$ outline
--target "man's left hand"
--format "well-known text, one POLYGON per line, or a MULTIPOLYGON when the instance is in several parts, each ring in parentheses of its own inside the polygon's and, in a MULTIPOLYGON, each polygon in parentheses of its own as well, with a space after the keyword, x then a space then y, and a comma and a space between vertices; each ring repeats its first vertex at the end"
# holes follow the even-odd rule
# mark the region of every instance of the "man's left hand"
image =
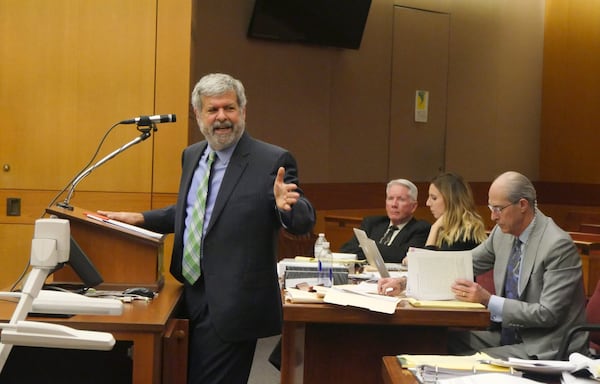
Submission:
POLYGON ((276 202, 277 208, 282 211, 290 211, 293 205, 299 200, 300 194, 296 192, 297 186, 296 184, 286 184, 284 181, 285 169, 282 167, 280 167, 277 172, 277 176, 274 183, 273 190, 276 202))

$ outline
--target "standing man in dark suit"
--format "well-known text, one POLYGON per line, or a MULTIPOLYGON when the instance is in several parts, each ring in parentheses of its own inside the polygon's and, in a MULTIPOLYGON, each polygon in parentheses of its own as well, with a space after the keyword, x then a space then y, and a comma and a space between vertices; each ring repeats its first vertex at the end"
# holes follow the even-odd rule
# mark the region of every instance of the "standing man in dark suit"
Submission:
POLYGON ((184 150, 182 158, 182 175, 177 203, 173 206, 141 213, 121 212, 101 212, 109 217, 159 232, 175 234, 170 270, 174 277, 184 284, 184 302, 190 321, 188 384, 223 383, 246 383, 250 372, 257 339, 281 333, 282 307, 276 268, 277 233, 282 226, 292 233, 301 234, 311 231, 315 222, 315 211, 299 187, 296 162, 292 155, 284 149, 252 138, 245 130, 246 97, 242 82, 226 74, 209 74, 200 79, 192 93, 192 104, 200 129, 207 140, 192 145, 184 150), (193 229, 194 204, 198 198, 196 192, 201 186, 207 171, 210 175, 202 226, 199 235, 200 245, 192 255, 200 267, 199 276, 190 278, 184 249, 192 242, 189 237, 193 229), (217 153, 214 161, 206 162, 211 152, 217 153))
MULTIPOLYGON (((418 205, 418 189, 413 183, 405 179, 395 179, 388 183, 386 189, 386 210, 387 216, 369 216, 364 218, 360 227, 366 232, 367 236, 375 241, 385 262, 394 263, 400 263, 405 257, 409 247, 423 247, 426 242, 431 225, 425 221, 415 219, 413 215, 418 205)), ((359 259, 365 259, 365 255, 359 246, 358 239, 354 236, 349 241, 342 245, 339 252, 356 253, 359 259)))

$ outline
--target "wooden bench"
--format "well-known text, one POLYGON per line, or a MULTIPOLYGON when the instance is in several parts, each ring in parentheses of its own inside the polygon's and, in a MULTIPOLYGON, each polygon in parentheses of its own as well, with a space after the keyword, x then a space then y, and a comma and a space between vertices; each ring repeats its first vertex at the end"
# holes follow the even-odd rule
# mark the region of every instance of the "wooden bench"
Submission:
POLYGON ((600 234, 600 224, 592 223, 581 223, 579 226, 579 232, 589 233, 600 234))
POLYGON ((339 251, 339 249, 343 244, 351 239, 354 235, 353 228, 359 228, 362 221, 362 217, 358 217, 335 215, 328 215, 324 217, 325 227, 325 235, 330 244, 330 248, 334 251, 339 251))
POLYGON ((594 291, 596 284, 600 279, 600 234, 581 232, 569 232, 574 242, 578 249, 582 259, 582 263, 584 286, 587 298, 588 296, 589 298, 594 291))
POLYGON ((569 211, 566 216, 565 221, 564 230, 570 231, 589 232, 588 230, 584 230, 581 228, 582 224, 586 224, 600 225, 600 212, 585 211, 569 211))

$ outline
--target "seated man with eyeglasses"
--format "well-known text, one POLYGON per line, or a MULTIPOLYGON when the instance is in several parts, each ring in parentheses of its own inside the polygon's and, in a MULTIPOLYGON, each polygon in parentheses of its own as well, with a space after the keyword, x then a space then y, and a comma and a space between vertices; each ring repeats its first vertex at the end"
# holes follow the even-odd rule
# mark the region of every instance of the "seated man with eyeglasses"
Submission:
MULTIPOLYGON (((457 300, 482 303, 491 312, 491 320, 496 326, 486 331, 455 331, 450 333, 448 342, 450 354, 468 355, 478 352, 484 352, 495 358, 552 359, 556 357, 560 343, 570 328, 585 323, 585 308, 586 300, 583 285, 581 259, 571 237, 536 207, 536 191, 530 180, 518 172, 505 172, 495 179, 489 188, 488 201, 492 219, 496 224, 488 238, 472 251, 474 272, 476 276, 493 268, 496 294, 492 295, 479 284, 465 280, 457 280, 452 288, 457 300)), ((575 352, 586 353, 586 333, 580 333, 569 346, 569 353, 575 352)))

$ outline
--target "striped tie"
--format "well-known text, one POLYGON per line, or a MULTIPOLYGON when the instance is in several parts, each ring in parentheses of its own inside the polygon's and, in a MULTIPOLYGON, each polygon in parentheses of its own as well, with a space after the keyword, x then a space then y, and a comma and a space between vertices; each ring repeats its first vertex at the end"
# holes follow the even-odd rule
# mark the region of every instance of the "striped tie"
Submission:
MULTIPOLYGON (((516 238, 508 261, 505 283, 505 297, 508 299, 519 299, 518 287, 519 281, 519 276, 521 260, 521 245, 522 243, 519 238, 516 238)), ((503 326, 501 332, 501 345, 508 345, 517 343, 517 335, 515 329, 511 327, 507 327, 503 326)))
POLYGON ((383 237, 380 239, 380 243, 386 245, 390 245, 387 243, 389 243, 394 233, 398 228, 397 226, 391 225, 387 230, 383 237))
POLYGON ((192 215, 188 231, 188 238, 184 249, 182 267, 182 273, 185 279, 192 285, 197 281, 201 274, 200 265, 202 239, 205 209, 211 168, 216 153, 213 150, 208 156, 205 174, 197 190, 197 198, 193 208, 192 215))

